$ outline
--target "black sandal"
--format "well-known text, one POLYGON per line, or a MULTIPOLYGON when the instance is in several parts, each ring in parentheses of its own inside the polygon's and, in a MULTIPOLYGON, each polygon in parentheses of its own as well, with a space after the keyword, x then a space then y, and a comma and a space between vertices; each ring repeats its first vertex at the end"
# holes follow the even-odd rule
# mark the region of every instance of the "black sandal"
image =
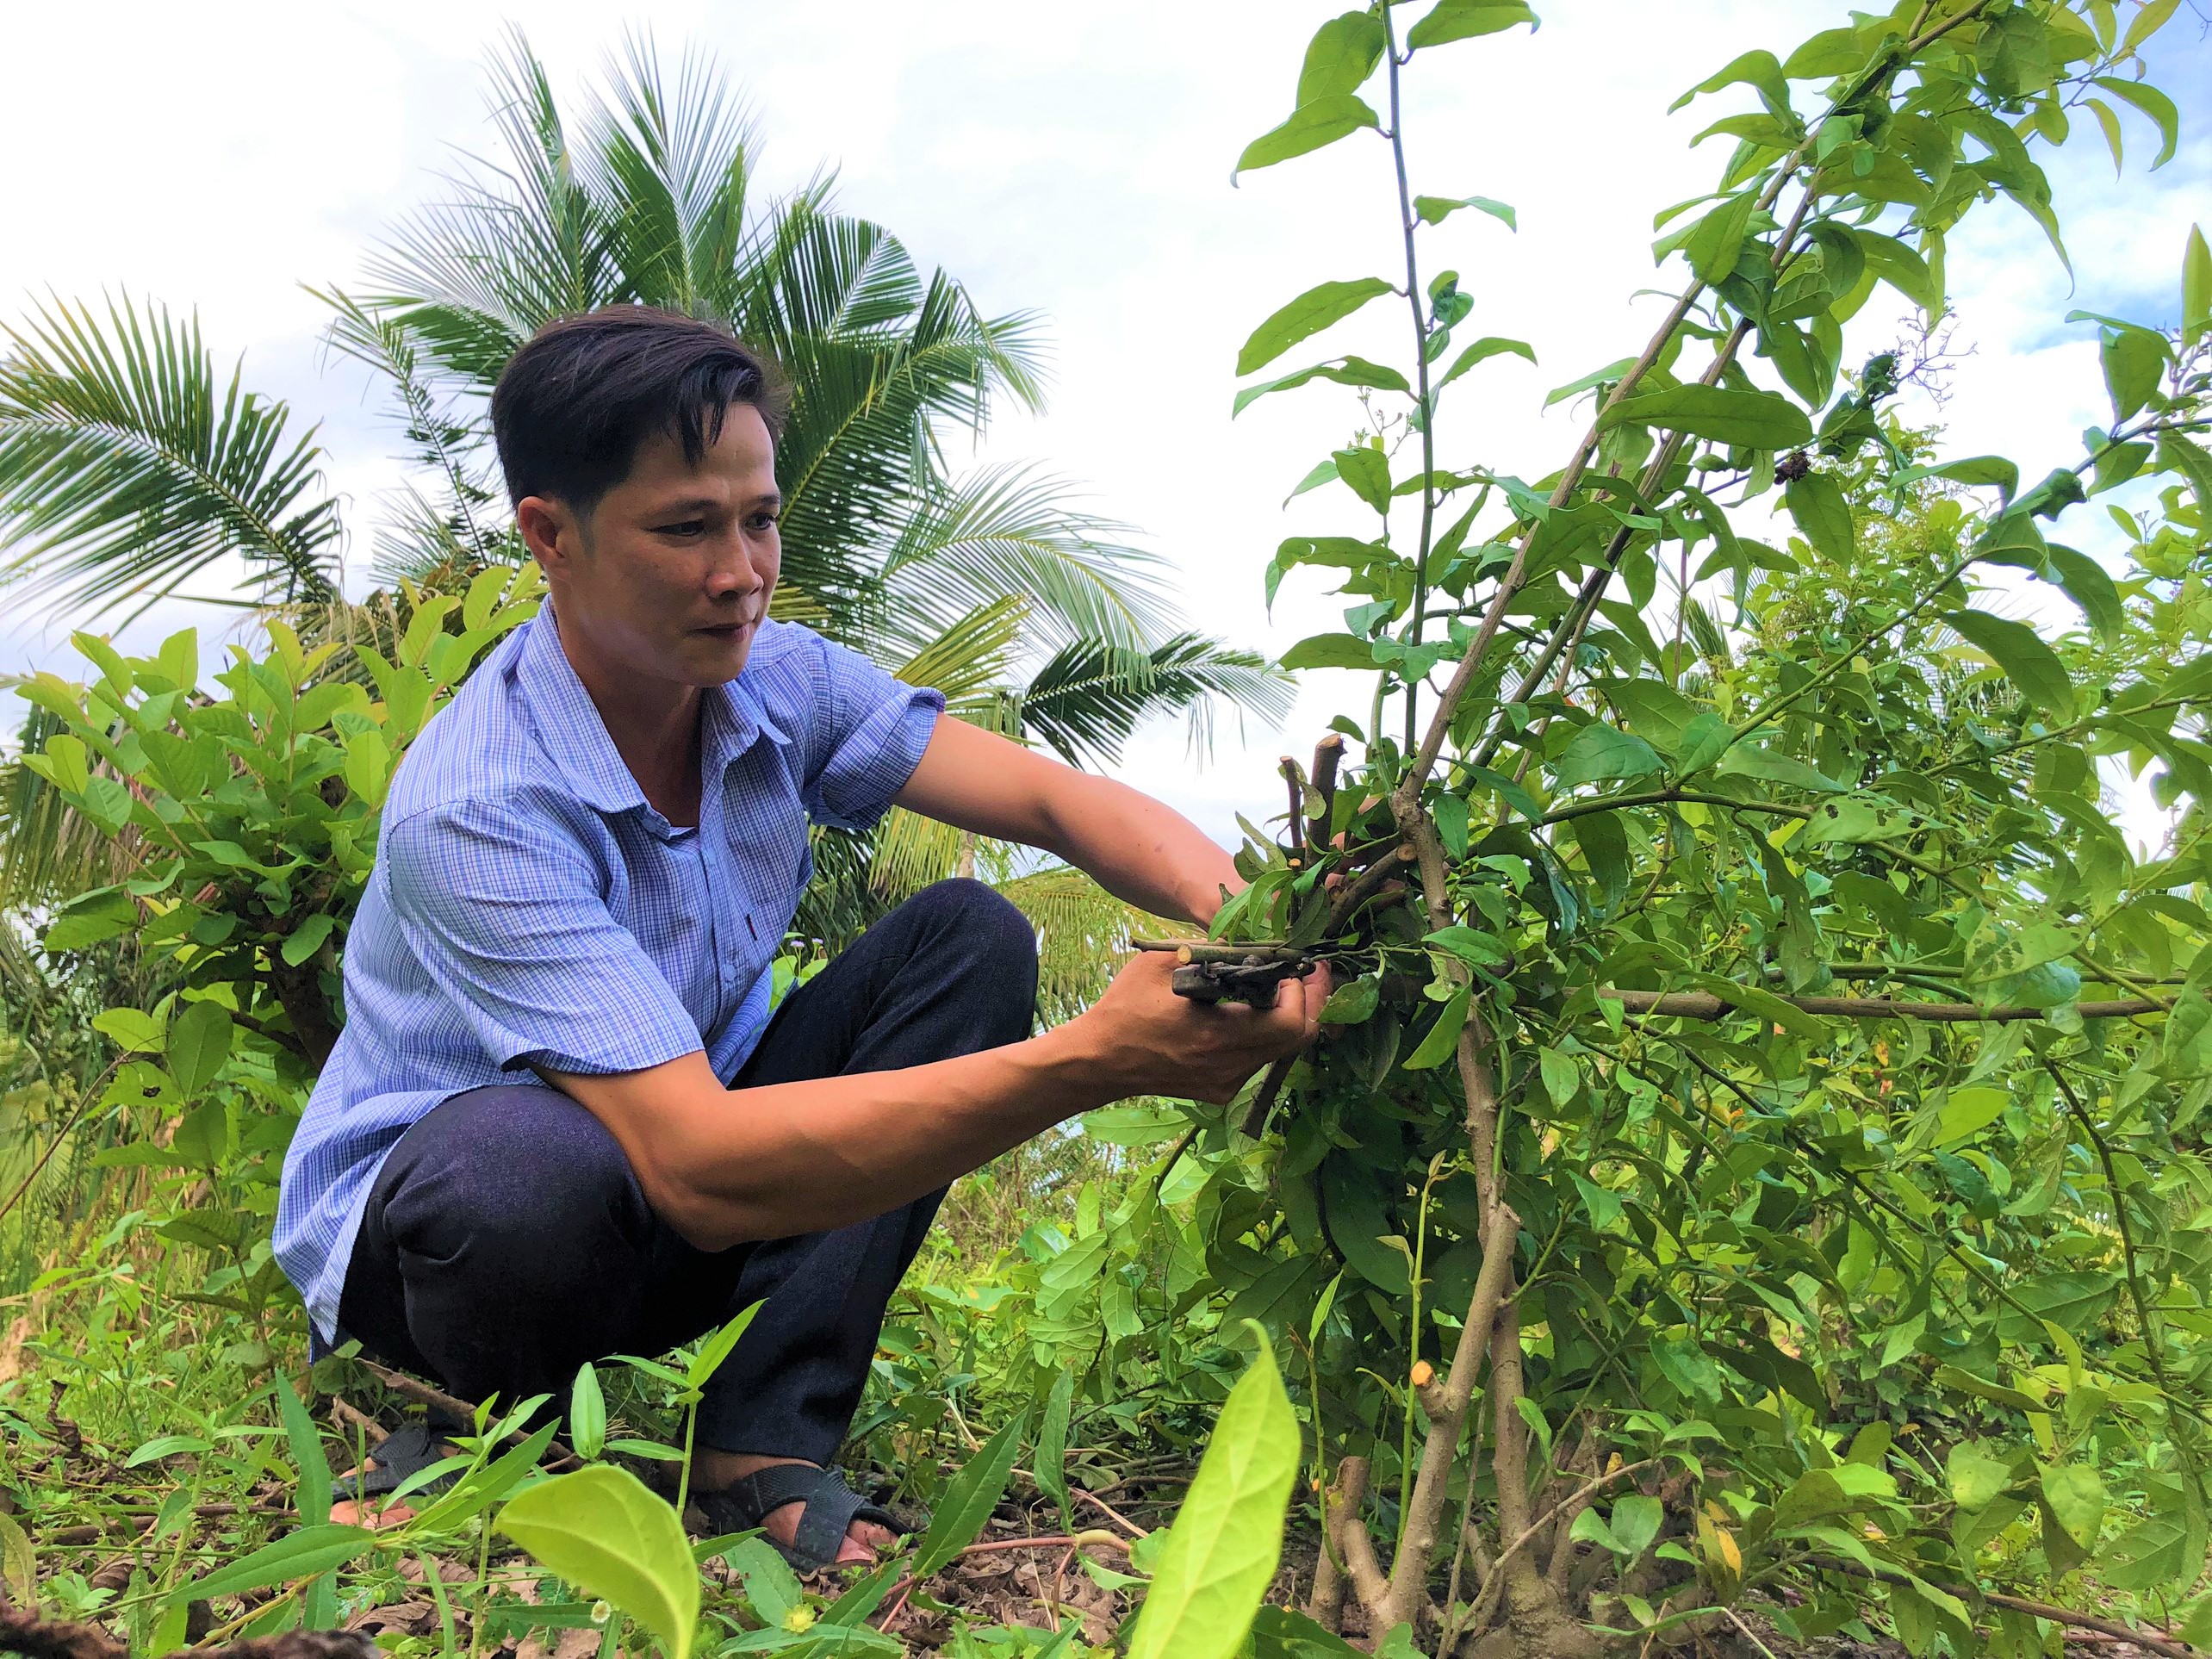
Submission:
POLYGON ((917 1530, 903 1518, 853 1492, 838 1471, 806 1463, 771 1464, 717 1491, 694 1491, 692 1495, 716 1534, 761 1529, 767 1514, 796 1501, 805 1505, 790 1546, 762 1535, 799 1574, 810 1574, 836 1563, 848 1530, 855 1520, 878 1525, 902 1537, 917 1530))
MULTIPOLYGON (((334 1479, 332 1491, 333 1501, 359 1503, 370 1497, 394 1492, 416 1476, 452 1455, 440 1447, 439 1434, 457 1431, 458 1425, 417 1421, 407 1423, 369 1451, 367 1467, 356 1474, 334 1479)), ((407 1495, 432 1495, 449 1488, 458 1476, 457 1469, 421 1484, 407 1495)))

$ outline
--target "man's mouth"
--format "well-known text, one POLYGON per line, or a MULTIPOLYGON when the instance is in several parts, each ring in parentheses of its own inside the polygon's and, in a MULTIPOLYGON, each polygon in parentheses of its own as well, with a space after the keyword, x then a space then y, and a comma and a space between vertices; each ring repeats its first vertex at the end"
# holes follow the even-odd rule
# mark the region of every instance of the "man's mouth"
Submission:
POLYGON ((693 631, 711 637, 724 640, 735 639, 755 626, 754 620, 743 620, 708 625, 693 631))

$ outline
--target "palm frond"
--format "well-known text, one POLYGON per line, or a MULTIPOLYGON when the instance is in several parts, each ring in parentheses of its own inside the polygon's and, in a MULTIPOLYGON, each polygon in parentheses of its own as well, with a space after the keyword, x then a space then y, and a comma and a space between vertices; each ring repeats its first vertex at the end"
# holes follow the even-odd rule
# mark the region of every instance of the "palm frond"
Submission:
POLYGON ((649 34, 631 33, 621 59, 609 63, 606 90, 588 113, 593 190, 613 236, 612 254, 631 287, 657 303, 703 317, 724 317, 730 308, 748 235, 747 212, 755 133, 746 111, 729 96, 726 79, 711 54, 688 49, 670 88, 649 34))
POLYGON ((944 694, 949 711, 958 713, 993 702, 1020 635, 1028 602, 1018 595, 1010 595, 983 604, 958 620, 894 668, 895 676, 910 685, 931 687, 944 694))
POLYGON ((1066 647, 1039 669, 1021 697, 1019 717, 1023 735, 1041 742, 1072 765, 1116 762, 1128 737, 1143 719, 1158 713, 1178 710, 1189 716, 1190 743, 1202 754, 1210 747, 1215 699, 1277 724, 1287 717, 1295 699, 1295 688, 1283 671, 1257 654, 1227 647, 1207 637, 1184 632, 1147 653, 1084 639, 1066 647))
POLYGON ((495 560, 497 533, 487 530, 479 520, 498 496, 488 469, 489 438, 482 407, 463 407, 432 368, 424 361, 423 343, 415 326, 391 314, 373 311, 337 288, 326 294, 313 289, 335 313, 325 337, 328 348, 369 368, 384 380, 398 407, 413 463, 438 476, 446 506, 433 515, 443 527, 440 539, 467 550, 480 563, 495 560))
POLYGON ((1141 930, 1160 930, 1158 921, 1109 894, 1079 870, 1055 863, 1036 872, 997 884, 997 889, 1030 920, 1038 935, 1040 970, 1038 1003, 1040 1017, 1048 1025, 1072 1018, 1097 999, 1127 954, 1132 935, 1141 930))
POLYGON ((469 156, 464 169, 447 178, 454 197, 406 219, 370 264, 370 308, 392 313, 413 327, 440 367, 487 392, 523 340, 547 321, 614 301, 644 297, 631 290, 615 258, 616 236, 585 180, 590 162, 572 146, 546 71, 519 29, 492 62, 492 114, 503 152, 498 160, 469 156))
POLYGON ((1171 631, 1177 610, 1163 577, 1165 560, 1121 539, 1128 527, 1085 513, 1073 506, 1066 482, 1024 465, 991 466, 921 492, 885 558, 885 628, 896 636, 942 626, 949 617, 1003 594, 1022 594, 1032 600, 1035 636, 1055 649, 1087 638, 1123 649, 1142 649, 1171 631))
POLYGON ((337 504, 326 492, 314 430, 294 435, 286 404, 244 389, 238 369, 223 386, 193 317, 180 324, 158 304, 140 310, 127 296, 109 303, 104 326, 86 306, 56 301, 21 326, 0 325, 8 349, 0 363, 0 581, 20 582, 27 597, 88 607, 96 616, 129 600, 142 607, 168 595, 227 556, 240 557, 262 598, 299 598, 332 590, 332 560, 341 530, 337 504))

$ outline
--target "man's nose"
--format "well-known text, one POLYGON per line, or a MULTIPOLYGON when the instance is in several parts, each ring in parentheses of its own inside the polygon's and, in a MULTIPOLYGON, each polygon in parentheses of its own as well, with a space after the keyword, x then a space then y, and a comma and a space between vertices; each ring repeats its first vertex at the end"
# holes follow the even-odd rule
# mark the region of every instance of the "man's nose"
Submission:
POLYGON ((765 578, 748 554, 741 540, 734 537, 716 546, 715 556, 707 575, 706 589, 714 598, 748 594, 760 591, 765 585, 765 578))

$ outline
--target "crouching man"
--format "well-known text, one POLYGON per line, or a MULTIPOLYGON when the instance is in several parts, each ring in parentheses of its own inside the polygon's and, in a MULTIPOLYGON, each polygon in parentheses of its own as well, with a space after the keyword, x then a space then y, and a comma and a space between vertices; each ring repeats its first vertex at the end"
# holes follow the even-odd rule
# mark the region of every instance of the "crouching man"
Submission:
MULTIPOLYGON (((1016 910, 976 882, 946 881, 903 904, 771 1012, 769 969, 810 874, 809 823, 862 828, 895 803, 967 830, 1046 849, 1144 909, 1206 923, 1236 878, 1226 854, 1165 805, 945 717, 941 699, 767 612, 779 570, 778 385, 764 365, 718 326, 627 305, 550 325, 517 353, 492 400, 499 455, 521 535, 547 577, 549 605, 498 647, 410 749, 392 785, 373 874, 347 942, 345 1029, 287 1157, 276 1245, 322 1345, 347 1339, 469 1400, 564 1393, 582 1362, 685 1344, 758 1300, 765 1304, 701 1403, 693 1488, 717 1532, 761 1525, 803 1566, 867 1558, 894 1523, 828 1469, 860 1401, 888 1302, 953 1178, 1073 1115, 1133 1094, 1227 1099, 1256 1068, 1311 1040, 1326 984, 1290 982, 1272 1011, 1176 999, 1164 956, 1139 957, 1081 1017, 1033 1035, 1035 940, 1016 910)), ((356 1499, 387 1490, 438 1455, 421 1432, 403 1432, 354 1483, 356 1499)))

